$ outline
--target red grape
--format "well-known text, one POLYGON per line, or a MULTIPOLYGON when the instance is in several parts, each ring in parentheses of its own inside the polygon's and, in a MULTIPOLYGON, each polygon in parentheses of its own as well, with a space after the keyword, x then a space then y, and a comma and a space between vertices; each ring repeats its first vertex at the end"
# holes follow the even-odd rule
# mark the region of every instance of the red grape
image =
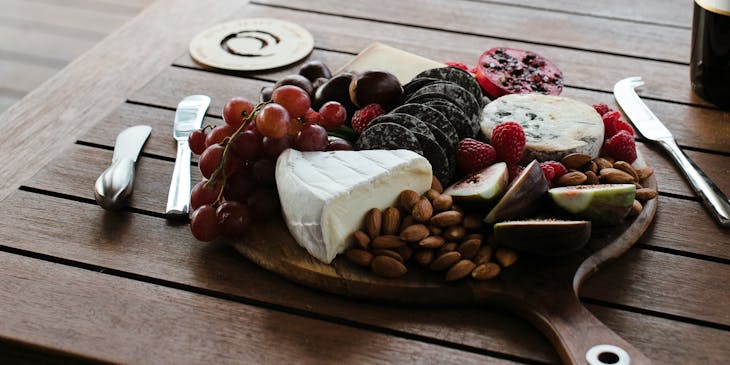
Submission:
POLYGON ((293 145, 293 137, 286 136, 282 138, 274 139, 272 138, 264 137, 263 142, 263 148, 265 156, 275 161, 281 153, 285 150, 293 145))
POLYGON ((245 232, 249 224, 250 215, 246 206, 234 201, 228 201, 221 204, 217 209, 216 213, 221 232, 228 237, 241 237, 245 232))
POLYGON ((269 188, 259 188, 253 192, 247 200, 247 204, 251 212, 254 219, 259 220, 265 220, 271 218, 278 211, 279 205, 278 197, 275 189, 269 188))
POLYGON ((249 196, 254 189, 256 185, 254 178, 248 170, 244 169, 226 179, 226 185, 223 194, 226 200, 232 201, 236 201, 244 203, 246 202, 249 196))
POLYGON ((238 136, 233 143, 231 147, 234 153, 244 161, 249 161, 257 159, 263 152, 263 148, 262 137, 257 133, 251 130, 242 131, 238 136))
POLYGON ((253 176, 258 184, 265 186, 274 184, 275 180, 275 166, 273 162, 267 159, 264 159, 257 161, 253 164, 252 169, 253 176))
POLYGON ((231 136, 236 130, 236 129, 227 124, 223 124, 214 128, 206 137, 206 146, 211 146, 222 143, 224 139, 231 136))
POLYGON ((207 187, 204 185, 209 182, 206 178, 198 183, 194 186, 191 192, 191 197, 190 201, 192 210, 195 210, 203 205, 210 205, 214 204, 219 194, 221 189, 220 184, 211 184, 207 187))
POLYGON ((346 140, 340 138, 336 138, 330 137, 330 139, 325 150, 327 151, 344 150, 353 150, 353 146, 346 140))
POLYGON ((279 138, 284 137, 289 129, 290 117, 286 109, 279 104, 271 103, 273 104, 268 104, 261 109, 257 115, 256 120, 256 128, 264 137, 279 138))
POLYGON ((223 117, 226 123, 236 130, 241 126, 245 118, 251 114, 254 108, 253 104, 245 99, 238 97, 228 100, 223 109, 223 117))
POLYGON ((192 233, 195 238, 201 241, 207 242, 211 241, 217 237, 220 231, 220 226, 219 226, 215 208, 210 205, 202 205, 192 213, 191 217, 190 228, 192 233))
POLYGON ((301 129, 303 125, 303 124, 300 120, 295 118, 296 119, 291 119, 290 122, 289 128, 286 135, 294 137, 301 129))
POLYGON ((224 147, 218 144, 216 144, 207 148, 201 155, 198 163, 200 170, 202 174, 205 178, 209 178, 213 173, 219 164, 222 158, 224 150, 224 147))
POLYGON ((206 135, 203 129, 199 129, 192 132, 189 136, 188 140, 188 144, 190 148, 193 153, 199 155, 205 150, 206 146, 206 135))
POLYGON ((233 153, 229 153, 226 157, 226 160, 224 170, 226 176, 231 176, 239 171, 243 168, 245 162, 233 153))
POLYGON ((294 147, 301 151, 324 151, 328 143, 327 131, 321 125, 313 124, 305 124, 297 135, 294 140, 294 147))
POLYGON ((292 85, 284 85, 275 89, 272 94, 272 101, 284 107, 288 111, 291 118, 298 118, 304 116, 310 107, 310 101, 309 94, 300 87, 292 85))
POLYGON ((319 110, 319 124, 326 128, 328 131, 334 130, 338 128, 343 125, 347 117, 347 112, 345 108, 339 102, 331 101, 324 104, 319 110))

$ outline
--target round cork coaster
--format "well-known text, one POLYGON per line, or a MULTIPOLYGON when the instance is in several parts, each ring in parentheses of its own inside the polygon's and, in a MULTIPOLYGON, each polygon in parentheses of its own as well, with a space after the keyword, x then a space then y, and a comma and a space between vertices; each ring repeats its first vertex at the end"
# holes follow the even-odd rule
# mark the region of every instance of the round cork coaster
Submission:
POLYGON ((304 58, 312 51, 314 44, 313 36, 305 28, 290 22, 268 18, 249 18, 219 24, 208 29, 195 36, 190 44, 189 50, 192 57, 195 61, 204 65, 220 69, 240 71, 254 71, 271 69, 288 65, 304 58))

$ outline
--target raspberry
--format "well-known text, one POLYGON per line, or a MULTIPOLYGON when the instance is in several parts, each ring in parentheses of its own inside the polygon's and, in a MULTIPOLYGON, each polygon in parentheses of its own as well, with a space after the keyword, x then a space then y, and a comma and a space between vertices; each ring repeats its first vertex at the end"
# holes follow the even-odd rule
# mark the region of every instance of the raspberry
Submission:
POLYGON ((603 147, 605 152, 611 157, 617 160, 625 161, 631 163, 635 161, 637 157, 635 143, 633 136, 625 130, 621 130, 612 137, 605 141, 603 147))
POLYGON ((547 180, 550 181, 563 175, 567 173, 567 169, 562 163, 555 161, 546 161, 539 164, 547 180))
POLYGON ((602 118, 604 125, 604 139, 607 139, 611 137, 616 134, 617 130, 616 125, 620 120, 621 116, 619 112, 615 111, 610 111, 602 116, 602 118))
POLYGON ((451 67, 458 68, 468 72, 470 71, 469 67, 466 64, 458 62, 448 61, 444 63, 451 67))
POLYGON ((606 114, 608 112, 613 110, 604 103, 599 103, 601 104, 594 104, 593 107, 595 109, 598 114, 602 116, 606 114))
POLYGON ((526 142, 524 131, 520 124, 512 121, 508 121, 499 124, 494 128, 490 142, 496 151, 497 155, 497 160, 505 162, 509 165, 514 165, 518 163, 522 156, 526 142))
POLYGON ((456 162, 459 169, 466 173, 471 173, 479 171, 490 166, 495 162, 496 156, 496 151, 491 145, 469 138, 465 138, 458 143, 456 155, 456 162))
POLYGON ((351 124, 354 130, 359 134, 361 134, 372 120, 379 116, 384 114, 384 111, 380 105, 376 103, 372 103, 356 111, 353 115, 352 119, 351 124))
POLYGON ((628 132, 634 137, 635 133, 631 125, 624 121, 620 120, 616 122, 614 126, 616 130, 616 132, 623 130, 628 132))
POLYGON ((524 169, 524 167, 516 164, 512 164, 514 165, 508 165, 508 167, 509 181, 512 182, 524 169))

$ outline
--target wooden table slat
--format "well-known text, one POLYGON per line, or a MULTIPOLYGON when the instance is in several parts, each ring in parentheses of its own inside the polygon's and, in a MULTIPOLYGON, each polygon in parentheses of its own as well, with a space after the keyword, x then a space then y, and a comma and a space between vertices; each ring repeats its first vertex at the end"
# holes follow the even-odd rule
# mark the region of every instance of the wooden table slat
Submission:
POLYGON ((0 304, 14 311, 0 311, 0 338, 22 338, 31 343, 46 343, 68 352, 79 352, 112 362, 145 363, 162 361, 170 363, 243 363, 360 362, 391 364, 394 359, 415 360, 424 357, 440 363, 458 358, 460 362, 478 364, 483 363, 506 364, 513 362, 340 325, 151 284, 0 252, 0 279, 0 304), (155 346, 153 351, 140 348, 140 344, 155 346), (379 349, 378 353, 371 352, 373 346, 379 349), (43 296, 46 301, 36 301, 43 296))

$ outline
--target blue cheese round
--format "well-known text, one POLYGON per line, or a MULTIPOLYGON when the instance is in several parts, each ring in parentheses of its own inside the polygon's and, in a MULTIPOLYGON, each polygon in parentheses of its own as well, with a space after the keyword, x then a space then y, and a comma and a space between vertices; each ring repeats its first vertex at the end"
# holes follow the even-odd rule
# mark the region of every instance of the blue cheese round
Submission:
POLYGON ((597 158, 603 142, 604 132, 604 127, 601 116, 589 105, 571 98, 539 94, 513 94, 500 97, 484 107, 480 127, 487 139, 491 139, 493 129, 497 124, 508 121, 513 121, 518 123, 523 127, 526 138, 526 146, 521 162, 528 163, 534 159, 541 161, 551 160, 560 161, 565 155, 573 153, 583 153, 597 158))

